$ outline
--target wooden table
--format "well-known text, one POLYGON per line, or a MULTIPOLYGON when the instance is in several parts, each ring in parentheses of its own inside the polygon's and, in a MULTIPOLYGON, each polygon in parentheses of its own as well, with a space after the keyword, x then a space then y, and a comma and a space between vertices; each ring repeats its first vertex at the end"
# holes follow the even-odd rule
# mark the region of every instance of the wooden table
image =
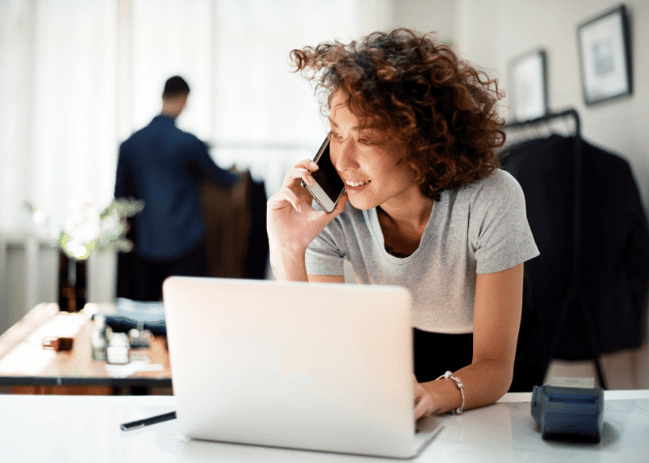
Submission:
POLYGON ((39 304, 20 321, 0 337, 0 386, 10 386, 13 393, 44 394, 125 394, 133 393, 172 394, 171 373, 166 343, 164 337, 155 337, 149 349, 131 349, 131 363, 124 365, 110 365, 102 361, 93 361, 91 356, 90 335, 92 328, 91 316, 97 312, 110 311, 110 305, 87 304, 82 311, 75 313, 60 312, 57 304, 39 304), (56 352, 42 347, 43 338, 50 336, 59 337, 70 337, 74 338, 72 350, 56 352))

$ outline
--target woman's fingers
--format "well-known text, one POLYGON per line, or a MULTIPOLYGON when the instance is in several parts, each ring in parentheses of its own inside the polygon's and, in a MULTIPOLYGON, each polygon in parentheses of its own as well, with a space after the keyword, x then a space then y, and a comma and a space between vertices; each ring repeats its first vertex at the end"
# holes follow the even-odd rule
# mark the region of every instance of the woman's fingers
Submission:
POLYGON ((301 249, 306 247, 326 226, 332 220, 343 211, 347 198, 345 194, 340 198, 339 203, 333 213, 328 214, 313 207, 312 196, 301 183, 313 184, 315 182, 310 172, 317 170, 317 165, 309 160, 303 160, 298 163, 285 174, 283 184, 279 191, 269 198, 267 205, 267 229, 270 241, 272 245, 293 249, 301 249))
POLYGON ((433 409, 433 405, 432 398, 424 388, 414 379, 415 405, 415 421, 423 417, 431 416, 433 409))
POLYGON ((304 181, 307 185, 313 185, 315 181, 310 173, 318 169, 318 165, 311 160, 303 160, 296 164, 293 168, 288 170, 283 180, 282 187, 288 187, 293 186, 296 180, 304 181))
POLYGON ((296 211, 301 212, 305 211, 305 206, 311 206, 305 202, 303 197, 301 197, 290 188, 284 187, 269 199, 268 203, 269 209, 280 209, 286 206, 288 202, 296 211))
MULTIPOLYGON (((310 173, 319 169, 318 165, 312 160, 306 159, 299 162, 292 168, 287 171, 284 177, 280 191, 271 197, 268 203, 270 209, 280 209, 286 206, 286 203, 291 204, 295 210, 301 213, 307 210, 312 210, 309 193, 302 187, 302 182, 308 185, 313 185, 316 181, 310 173)), ((339 207, 337 215, 343 211, 339 207)))

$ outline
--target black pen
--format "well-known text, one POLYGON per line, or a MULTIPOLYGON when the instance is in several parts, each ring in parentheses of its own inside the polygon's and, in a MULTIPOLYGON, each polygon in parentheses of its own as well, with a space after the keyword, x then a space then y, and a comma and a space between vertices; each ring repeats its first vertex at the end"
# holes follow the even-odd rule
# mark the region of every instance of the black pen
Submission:
POLYGON ((130 422, 119 425, 122 431, 128 431, 151 425, 162 422, 174 419, 176 418, 176 411, 160 415, 159 415, 144 419, 130 422))

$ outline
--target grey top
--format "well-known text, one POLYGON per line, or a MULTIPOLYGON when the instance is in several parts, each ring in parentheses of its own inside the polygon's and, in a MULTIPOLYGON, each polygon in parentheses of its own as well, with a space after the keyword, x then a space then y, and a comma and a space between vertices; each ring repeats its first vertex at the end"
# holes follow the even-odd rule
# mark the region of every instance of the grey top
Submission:
POLYGON ((419 246, 415 252, 404 258, 395 257, 386 251, 376 209, 357 210, 348 203, 343 213, 332 221, 309 246, 306 256, 307 273, 317 275, 343 275, 345 259, 349 261, 359 283, 403 286, 410 290, 413 302, 412 323, 414 327, 431 332, 457 334, 473 332, 473 318, 476 275, 497 272, 513 267, 534 257, 539 254, 527 220, 523 191, 515 179, 506 171, 496 170, 492 175, 456 190, 442 192, 440 202, 435 202, 419 246))

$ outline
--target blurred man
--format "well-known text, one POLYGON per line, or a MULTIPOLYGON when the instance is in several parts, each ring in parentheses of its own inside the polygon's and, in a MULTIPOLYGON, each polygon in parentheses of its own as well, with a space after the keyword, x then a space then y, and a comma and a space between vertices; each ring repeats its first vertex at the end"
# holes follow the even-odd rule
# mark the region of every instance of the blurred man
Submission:
POLYGON ((175 127, 175 121, 185 107, 190 90, 186 81, 181 76, 174 76, 167 80, 162 97, 162 111, 147 126, 135 133, 120 145, 116 176, 115 197, 140 199, 144 201, 144 210, 134 221, 138 262, 133 283, 135 300, 156 301, 162 298, 162 282, 170 275, 204 276, 206 272, 206 262, 204 236, 205 228, 201 214, 200 199, 200 188, 202 179, 206 178, 223 187, 232 187, 239 177, 217 166, 209 155, 206 144, 195 136, 175 127))

